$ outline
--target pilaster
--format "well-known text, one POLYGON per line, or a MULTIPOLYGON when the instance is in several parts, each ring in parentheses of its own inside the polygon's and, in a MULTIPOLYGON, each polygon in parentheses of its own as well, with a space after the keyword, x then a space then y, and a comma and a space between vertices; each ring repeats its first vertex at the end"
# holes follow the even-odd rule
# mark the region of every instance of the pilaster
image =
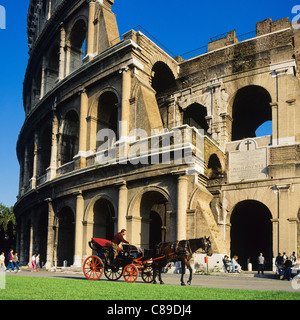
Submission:
POLYGON ((65 29, 63 23, 61 23, 60 26, 60 41, 59 60, 59 72, 58 81, 61 81, 65 76, 65 53, 66 35, 65 29))
POLYGON ((116 184, 119 188, 118 208, 118 231, 122 230, 127 228, 126 223, 127 223, 126 219, 128 202, 127 195, 128 197, 128 191, 127 186, 125 181, 122 181, 116 184))
POLYGON ((48 204, 48 223, 47 242, 47 247, 46 262, 45 267, 46 269, 50 269, 53 265, 54 261, 54 247, 55 235, 54 228, 55 230, 54 221, 54 217, 55 215, 53 207, 52 199, 50 198, 46 200, 48 204))
POLYGON ((188 181, 188 177, 184 174, 180 173, 176 173, 178 174, 177 189, 177 240, 182 240, 186 239, 186 235, 187 215, 187 199, 188 181))
POLYGON ((79 92, 80 98, 80 114, 79 127, 80 125, 79 132, 79 149, 78 154, 74 157, 76 161, 76 165, 75 163, 76 168, 82 168, 86 166, 87 141, 87 123, 88 101, 88 97, 85 89, 84 89, 79 92))
POLYGON ((74 262, 73 267, 81 267, 82 265, 82 259, 83 239, 83 225, 84 205, 84 199, 81 191, 76 192, 76 210, 75 231, 75 248, 74 253, 75 251, 74 258, 74 262))
POLYGON ((94 42, 95 36, 95 24, 94 20, 95 18, 95 14, 96 0, 87 0, 87 1, 89 5, 89 18, 88 23, 87 42, 87 53, 84 59, 84 62, 86 62, 90 61, 94 58, 96 54, 95 45, 95 40, 94 42))

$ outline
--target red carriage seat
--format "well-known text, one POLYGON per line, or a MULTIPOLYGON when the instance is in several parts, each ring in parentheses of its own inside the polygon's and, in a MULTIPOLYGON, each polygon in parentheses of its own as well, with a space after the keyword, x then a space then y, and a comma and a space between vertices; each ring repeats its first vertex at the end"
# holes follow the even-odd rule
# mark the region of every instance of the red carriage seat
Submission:
MULTIPOLYGON (((111 247, 112 244, 110 243, 112 242, 106 239, 98 238, 93 238, 91 239, 102 247, 111 247)), ((122 249, 118 248, 119 251, 122 249)))

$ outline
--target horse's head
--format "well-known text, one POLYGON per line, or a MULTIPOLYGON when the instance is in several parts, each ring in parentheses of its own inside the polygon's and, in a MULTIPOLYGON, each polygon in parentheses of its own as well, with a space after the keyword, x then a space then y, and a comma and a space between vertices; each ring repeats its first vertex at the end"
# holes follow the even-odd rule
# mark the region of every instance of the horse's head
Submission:
POLYGON ((203 239, 204 245, 204 250, 207 255, 210 256, 212 255, 211 241, 210 240, 208 236, 208 238, 204 237, 203 239))

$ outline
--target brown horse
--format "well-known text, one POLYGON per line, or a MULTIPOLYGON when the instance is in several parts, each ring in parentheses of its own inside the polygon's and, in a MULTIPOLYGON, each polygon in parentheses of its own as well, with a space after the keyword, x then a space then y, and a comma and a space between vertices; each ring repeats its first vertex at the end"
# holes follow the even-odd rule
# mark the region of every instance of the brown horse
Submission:
POLYGON ((190 261, 194 252, 201 248, 208 256, 212 256, 211 242, 208 238, 204 237, 204 238, 185 240, 183 240, 171 243, 171 242, 160 243, 157 247, 157 254, 153 261, 153 283, 156 284, 156 277, 158 271, 159 280, 162 285, 163 283, 161 276, 161 270, 168 262, 172 262, 181 261, 182 270, 181 275, 181 285, 185 285, 183 279, 185 272, 185 267, 189 268, 190 274, 189 279, 187 282, 190 286, 192 278, 192 269, 190 263, 190 261))

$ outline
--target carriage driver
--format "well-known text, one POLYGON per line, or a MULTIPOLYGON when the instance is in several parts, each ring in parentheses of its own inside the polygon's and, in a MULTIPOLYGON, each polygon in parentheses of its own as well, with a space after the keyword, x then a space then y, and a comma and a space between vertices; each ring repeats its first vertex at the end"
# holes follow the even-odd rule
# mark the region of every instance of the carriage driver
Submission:
POLYGON ((121 242, 124 243, 130 244, 130 242, 126 241, 123 236, 127 235, 126 234, 126 229, 122 229, 121 231, 116 234, 113 238, 111 242, 112 242, 112 246, 114 255, 114 259, 113 263, 114 263, 116 258, 118 254, 118 246, 121 242))

